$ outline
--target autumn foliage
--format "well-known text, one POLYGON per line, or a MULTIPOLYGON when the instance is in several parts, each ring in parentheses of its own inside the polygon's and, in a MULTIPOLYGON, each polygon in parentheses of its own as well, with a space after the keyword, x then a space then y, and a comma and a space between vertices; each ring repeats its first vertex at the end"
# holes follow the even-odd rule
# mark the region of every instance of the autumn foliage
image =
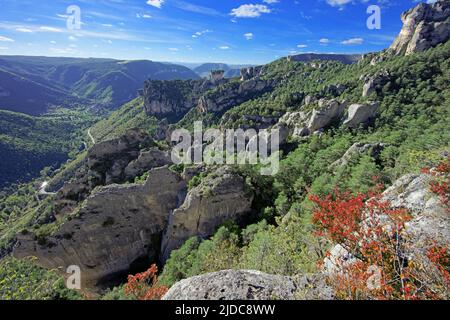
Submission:
POLYGON ((425 173, 431 174, 433 177, 433 181, 431 181, 430 186, 431 191, 436 194, 440 197, 442 203, 446 206, 448 211, 450 211, 449 199, 450 191, 450 156, 448 156, 446 160, 441 162, 435 169, 431 170, 428 168, 424 168, 422 171, 425 173))
MULTIPOLYGON (((365 194, 353 194, 336 190, 332 194, 322 198, 312 195, 310 199, 314 204, 313 222, 316 227, 318 235, 327 239, 334 244, 339 244, 346 250, 346 255, 342 259, 329 260, 336 264, 334 270, 329 277, 330 283, 334 288, 339 299, 444 299, 448 297, 449 281, 449 263, 448 248, 439 247, 436 243, 430 241, 425 248, 425 254, 411 250, 411 244, 408 240, 408 235, 404 232, 406 223, 412 219, 406 209, 393 208, 389 202, 382 199, 379 187, 376 191, 365 194)), ((330 258, 330 252, 326 255, 330 258)))
POLYGON ((127 284, 125 286, 125 294, 133 299, 140 300, 160 300, 168 290, 167 287, 158 285, 158 280, 157 276, 158 268, 154 263, 147 271, 134 275, 129 275, 127 284))

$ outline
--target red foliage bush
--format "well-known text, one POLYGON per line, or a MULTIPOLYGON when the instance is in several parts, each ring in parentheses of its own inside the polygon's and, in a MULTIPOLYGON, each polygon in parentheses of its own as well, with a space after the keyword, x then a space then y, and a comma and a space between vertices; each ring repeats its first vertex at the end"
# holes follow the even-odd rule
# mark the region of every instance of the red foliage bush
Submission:
POLYGON ((158 280, 157 276, 158 268, 154 263, 147 271, 134 275, 129 275, 127 284, 125 286, 125 294, 130 297, 137 300, 160 300, 168 290, 168 288, 164 286, 158 286, 158 280))
POLYGON ((314 195, 309 198, 316 205, 313 214, 313 222, 317 229, 318 235, 343 246, 353 259, 351 263, 342 263, 338 266, 340 271, 330 276, 330 282, 339 298, 346 299, 437 299, 446 297, 448 290, 448 263, 447 248, 441 248, 434 244, 430 245, 428 260, 415 261, 406 255, 409 244, 404 233, 405 223, 412 219, 406 209, 392 208, 388 201, 383 201, 379 190, 365 194, 353 194, 336 190, 333 194, 327 196, 323 199, 314 195), (427 275, 427 273, 440 273, 439 279, 445 278, 443 282, 427 275))

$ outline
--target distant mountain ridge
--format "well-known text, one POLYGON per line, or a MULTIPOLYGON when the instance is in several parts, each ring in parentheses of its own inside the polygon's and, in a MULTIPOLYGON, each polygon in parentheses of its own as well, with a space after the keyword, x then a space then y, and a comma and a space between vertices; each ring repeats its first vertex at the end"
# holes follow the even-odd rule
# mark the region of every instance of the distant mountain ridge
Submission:
POLYGON ((363 54, 322 54, 311 53, 307 53, 303 54, 292 55, 287 58, 291 61, 304 62, 308 62, 316 60, 337 61, 346 64, 352 64, 358 62, 358 60, 362 58, 363 54))
POLYGON ((139 89, 143 86, 144 81, 148 79, 163 80, 176 80, 198 79, 200 77, 187 67, 144 60, 131 61, 121 60, 88 58, 90 59, 17 56, 0 56, 0 108, 33 115, 38 115, 46 112, 49 107, 60 105, 70 106, 76 104, 101 104, 110 108, 115 108, 135 98, 139 89))

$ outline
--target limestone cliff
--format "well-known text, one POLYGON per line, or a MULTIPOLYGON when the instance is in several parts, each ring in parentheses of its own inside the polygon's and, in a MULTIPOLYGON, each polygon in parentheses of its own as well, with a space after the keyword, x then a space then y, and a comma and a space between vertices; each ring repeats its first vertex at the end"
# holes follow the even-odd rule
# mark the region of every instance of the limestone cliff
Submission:
POLYGON ((60 268, 64 270, 71 265, 77 265, 81 268, 83 285, 88 287, 99 286, 122 273, 126 274, 141 261, 147 265, 156 260, 159 252, 161 235, 167 223, 170 212, 180 205, 186 188, 185 182, 175 173, 165 167, 151 170, 145 185, 113 185, 101 188, 89 197, 78 212, 74 213, 60 228, 57 233, 43 241, 37 242, 29 235, 19 237, 14 253, 15 257, 37 256, 39 264, 47 268, 60 268))
POLYGON ((404 24, 400 33, 389 49, 397 55, 408 55, 412 53, 424 51, 450 39, 450 1, 446 0, 439 0, 432 4, 421 3, 414 8, 403 13, 401 18, 404 24))
POLYGON ((244 179, 240 176, 234 173, 227 167, 222 167, 205 178, 200 185, 190 190, 182 206, 178 208, 170 215, 168 227, 163 239, 161 252, 162 252, 161 260, 164 262, 169 256, 170 252, 183 244, 183 242, 193 236, 207 237, 212 235, 217 226, 229 220, 238 221, 243 220, 251 210, 253 195, 246 192, 244 179))

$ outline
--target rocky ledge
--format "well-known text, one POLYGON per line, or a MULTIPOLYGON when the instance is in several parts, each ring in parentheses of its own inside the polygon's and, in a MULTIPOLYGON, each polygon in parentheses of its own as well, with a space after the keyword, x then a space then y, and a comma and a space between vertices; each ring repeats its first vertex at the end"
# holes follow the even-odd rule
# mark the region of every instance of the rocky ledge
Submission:
POLYGON ((201 275, 186 279, 179 282, 174 285, 163 298, 165 300, 288 300, 301 299, 308 300, 319 299, 328 300, 333 299, 332 290, 321 280, 316 276, 301 276, 295 278, 277 275, 272 275, 252 270, 225 270, 217 272, 201 275))

